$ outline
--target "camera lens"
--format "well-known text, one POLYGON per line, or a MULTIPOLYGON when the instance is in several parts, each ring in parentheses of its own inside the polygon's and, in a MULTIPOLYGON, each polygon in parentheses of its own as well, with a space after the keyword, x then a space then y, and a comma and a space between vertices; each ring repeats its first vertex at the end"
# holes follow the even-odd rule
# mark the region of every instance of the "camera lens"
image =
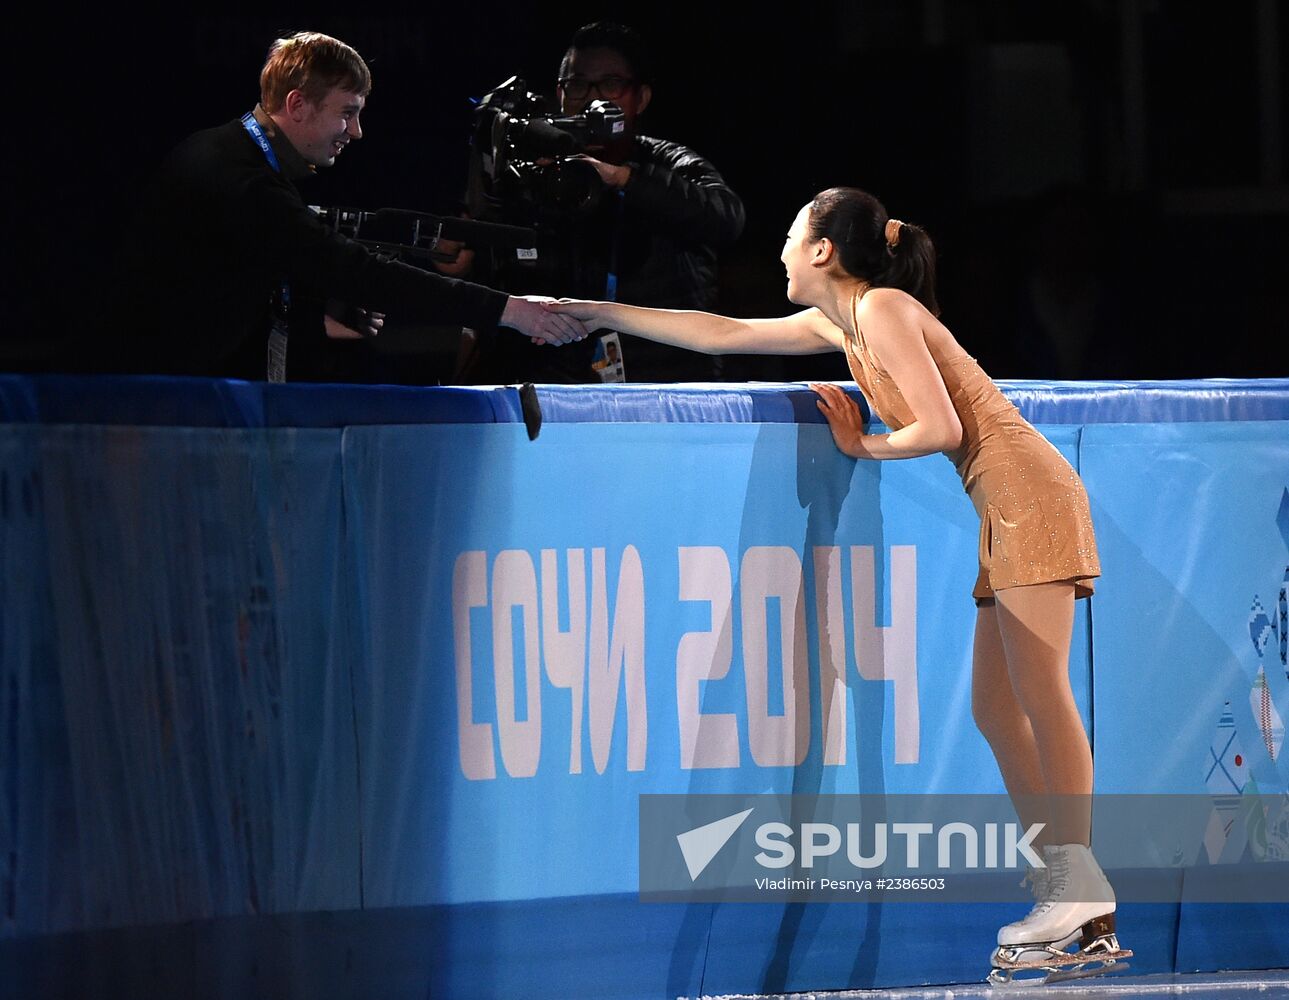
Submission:
POLYGON ((603 188, 603 182, 595 168, 584 160, 572 159, 559 159, 540 169, 534 181, 539 200, 562 211, 572 213, 588 213, 598 205, 603 188))

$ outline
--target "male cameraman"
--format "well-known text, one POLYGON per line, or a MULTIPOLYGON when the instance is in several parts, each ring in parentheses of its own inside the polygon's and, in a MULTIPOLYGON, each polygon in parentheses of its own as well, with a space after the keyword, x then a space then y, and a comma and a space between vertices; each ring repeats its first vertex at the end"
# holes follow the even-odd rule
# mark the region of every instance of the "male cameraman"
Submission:
MULTIPOLYGON (((346 327, 332 318, 325 326, 331 336, 375 335, 385 311, 446 324, 465 323, 487 329, 505 325, 555 344, 585 337, 585 330, 545 311, 541 304, 383 259, 327 228, 304 204, 294 184, 318 168, 332 165, 350 142, 362 138, 360 117, 372 84, 369 69, 354 48, 320 33, 302 32, 273 42, 261 74, 261 104, 238 120, 194 134, 173 151, 163 167, 149 207, 137 218, 127 246, 111 334, 119 351, 114 366, 136 371, 285 380, 287 339, 323 335, 322 302, 330 297, 362 307, 346 327)), ((528 338, 507 332, 505 336, 529 344, 528 338)))
MULTIPOLYGON (((577 30, 560 65, 557 93, 562 115, 578 115, 597 99, 611 102, 622 110, 622 131, 602 145, 589 147, 578 158, 597 172, 604 189, 590 211, 538 212, 538 266, 528 271, 463 250, 454 264, 440 266, 447 274, 473 274, 510 290, 571 297, 608 298, 653 307, 710 310, 716 306, 716 249, 731 244, 743 230, 743 204, 710 163, 683 145, 637 134, 637 120, 651 102, 654 76, 650 57, 640 36, 629 27, 598 21, 577 30)), ((591 363, 597 347, 595 338, 557 348, 542 348, 518 338, 502 339, 486 331, 468 332, 456 380, 469 384, 532 381, 572 383, 600 381, 591 363)), ((623 335, 621 365, 606 365, 635 381, 708 380, 715 376, 712 357, 623 335)), ((530 224, 509 211, 513 206, 503 204, 502 219, 530 224)))

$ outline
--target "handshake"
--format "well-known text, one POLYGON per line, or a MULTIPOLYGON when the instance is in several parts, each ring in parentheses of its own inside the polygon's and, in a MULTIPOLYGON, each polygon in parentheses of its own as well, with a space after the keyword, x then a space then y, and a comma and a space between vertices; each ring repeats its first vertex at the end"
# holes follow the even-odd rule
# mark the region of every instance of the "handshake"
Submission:
MULTIPOLYGON (((585 339, 590 334, 583 321, 587 316, 579 316, 577 306, 588 304, 542 296, 510 296, 501 316, 500 325, 513 328, 529 336, 534 343, 561 345, 585 339)), ((338 318, 346 308, 342 302, 328 302, 324 322, 327 338, 343 340, 377 337, 384 324, 386 314, 359 309, 348 309, 344 319, 338 318)))
POLYGON ((550 297, 530 295, 509 297, 499 325, 513 328, 529 336, 534 343, 541 344, 561 345, 585 339, 590 331, 584 322, 589 318, 589 312, 578 307, 589 304, 566 300, 557 300, 550 297))

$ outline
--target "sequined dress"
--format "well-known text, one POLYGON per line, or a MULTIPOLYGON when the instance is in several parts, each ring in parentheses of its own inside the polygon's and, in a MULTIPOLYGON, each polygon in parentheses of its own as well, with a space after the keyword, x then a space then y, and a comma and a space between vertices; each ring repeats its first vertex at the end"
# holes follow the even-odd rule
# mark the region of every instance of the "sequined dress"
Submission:
MULTIPOLYGON (((1080 478, 1062 455, 1018 413, 974 359, 965 353, 939 357, 931 352, 963 428, 962 445, 948 453, 981 520, 978 578, 972 592, 977 601, 990 598, 996 590, 1053 581, 1072 581, 1078 598, 1090 596, 1100 569, 1087 496, 1080 478)), ((896 384, 869 349, 855 318, 856 341, 847 337, 845 351, 852 376, 877 415, 894 431, 915 419, 896 384)))

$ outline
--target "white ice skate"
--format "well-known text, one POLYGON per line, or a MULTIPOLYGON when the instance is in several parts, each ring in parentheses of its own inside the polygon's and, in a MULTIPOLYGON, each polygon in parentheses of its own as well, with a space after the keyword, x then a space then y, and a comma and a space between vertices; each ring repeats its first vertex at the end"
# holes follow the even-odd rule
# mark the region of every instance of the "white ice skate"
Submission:
POLYGON ((1113 891, 1087 846, 1078 844, 1044 846, 1045 869, 1035 869, 1026 877, 1033 885, 1036 903, 1026 918, 1003 927, 998 933, 998 946, 993 955, 989 982, 998 985, 1025 980, 1051 981, 1100 974, 1133 954, 1120 948, 1115 934, 1115 900, 1113 891), (1077 941, 1078 951, 1065 950, 1077 941))

